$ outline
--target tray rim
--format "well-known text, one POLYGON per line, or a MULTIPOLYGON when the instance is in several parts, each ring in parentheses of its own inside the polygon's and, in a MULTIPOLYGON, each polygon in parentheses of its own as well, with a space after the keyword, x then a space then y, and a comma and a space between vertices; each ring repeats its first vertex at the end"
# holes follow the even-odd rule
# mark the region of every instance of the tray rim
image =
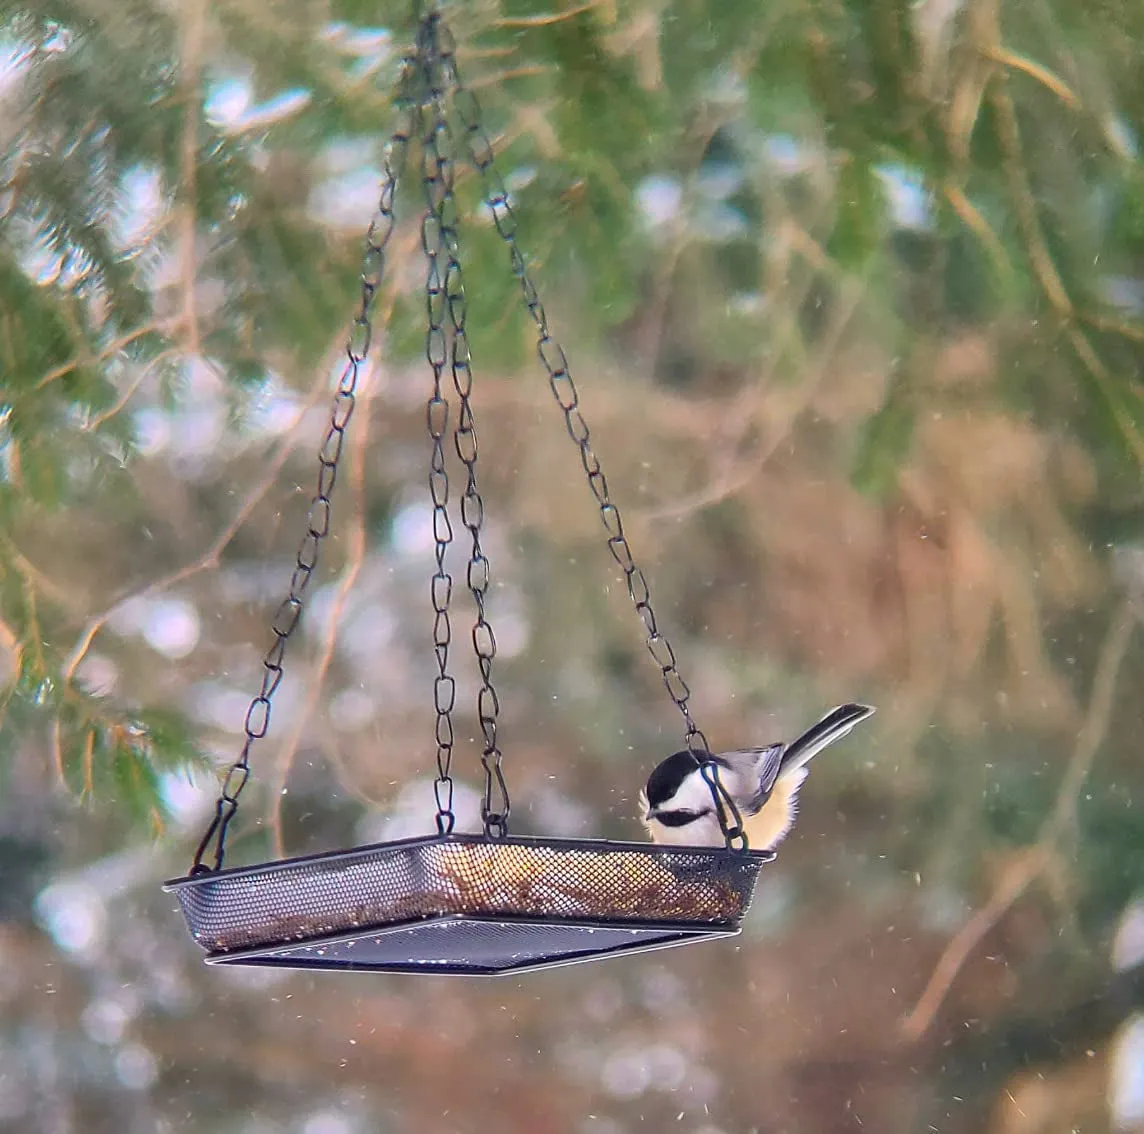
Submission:
POLYGON ((601 839, 575 839, 538 836, 509 836, 502 838, 490 838, 482 834, 454 833, 434 834, 291 857, 244 866, 210 870, 168 880, 161 885, 164 892, 176 892, 209 884, 228 878, 243 878, 356 856, 365 857, 378 851, 409 850, 432 845, 502 845, 552 849, 559 851, 636 852, 658 857, 691 857, 697 860, 719 859, 725 863, 735 862, 754 865, 756 875, 761 866, 774 861, 777 856, 774 850, 732 850, 725 847, 696 847, 601 839))

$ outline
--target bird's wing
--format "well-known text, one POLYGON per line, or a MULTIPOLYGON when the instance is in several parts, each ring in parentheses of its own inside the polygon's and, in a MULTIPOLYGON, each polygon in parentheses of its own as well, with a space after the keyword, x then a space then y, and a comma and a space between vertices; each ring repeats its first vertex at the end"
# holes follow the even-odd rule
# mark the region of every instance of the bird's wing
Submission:
POLYGON ((772 793, 778 780, 798 776, 800 785, 805 776, 804 766, 824 748, 848 734, 852 728, 875 712, 871 707, 857 704, 846 704, 833 710, 800 736, 788 744, 736 750, 715 758, 741 779, 737 785, 727 785, 737 800, 743 800, 746 812, 750 814, 760 810, 772 793))
POLYGON ((729 792, 736 800, 742 810, 749 814, 756 812, 768 798, 782 768, 784 745, 777 744, 764 747, 740 749, 720 754, 715 760, 727 769, 737 782, 731 783, 724 781, 729 792))

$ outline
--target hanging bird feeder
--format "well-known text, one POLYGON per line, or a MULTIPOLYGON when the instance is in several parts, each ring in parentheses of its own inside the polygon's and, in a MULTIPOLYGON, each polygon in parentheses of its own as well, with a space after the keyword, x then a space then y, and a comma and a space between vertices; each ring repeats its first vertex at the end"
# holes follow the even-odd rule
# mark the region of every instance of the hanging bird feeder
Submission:
POLYGON ((414 50, 403 59, 396 101, 400 121, 386 148, 380 203, 367 235, 358 309, 319 462, 318 482, 287 597, 276 612, 260 690, 247 711, 241 754, 230 768, 188 876, 167 883, 209 963, 366 971, 494 974, 527 970, 735 935, 750 902, 758 870, 774 853, 748 850, 739 815, 689 709, 689 691, 653 612, 647 580, 635 563, 591 440, 565 354, 554 338, 516 237, 516 218, 473 94, 460 82, 452 37, 433 4, 420 20, 414 50), (510 803, 497 730, 500 703, 491 678, 497 644, 484 607, 491 572, 481 544, 484 506, 477 480, 477 439, 453 183, 456 159, 462 152, 480 176, 485 200, 537 330, 538 354, 601 513, 609 550, 622 569, 653 658, 686 725, 685 743, 701 762, 725 839, 723 848, 689 848, 603 841, 514 837, 509 834, 510 803), (300 618, 321 543, 330 530, 332 494, 358 379, 372 339, 371 306, 382 279, 400 175, 413 139, 420 147, 424 211, 420 230, 426 259, 426 354, 433 380, 427 407, 436 568, 431 580, 435 665, 437 835, 224 870, 225 839, 250 773, 250 750, 268 732, 272 699, 282 679, 286 646, 300 618), (481 680, 477 709, 483 737, 483 835, 454 833, 451 773, 455 684, 449 670, 452 582, 444 557, 453 537, 445 451, 454 394, 457 408, 451 440, 466 474, 459 515, 472 545, 465 578, 477 611, 471 637, 481 680))

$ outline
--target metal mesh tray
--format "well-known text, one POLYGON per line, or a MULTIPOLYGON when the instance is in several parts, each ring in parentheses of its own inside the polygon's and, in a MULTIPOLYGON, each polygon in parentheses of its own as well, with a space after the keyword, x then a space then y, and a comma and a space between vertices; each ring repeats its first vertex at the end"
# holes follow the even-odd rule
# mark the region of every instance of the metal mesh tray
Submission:
POLYGON ((166 883, 178 899, 192 936, 207 951, 209 963, 396 972, 497 973, 514 972, 733 935, 750 903, 758 871, 774 854, 598 841, 515 838, 491 841, 480 836, 450 835, 382 844, 199 875, 166 883))

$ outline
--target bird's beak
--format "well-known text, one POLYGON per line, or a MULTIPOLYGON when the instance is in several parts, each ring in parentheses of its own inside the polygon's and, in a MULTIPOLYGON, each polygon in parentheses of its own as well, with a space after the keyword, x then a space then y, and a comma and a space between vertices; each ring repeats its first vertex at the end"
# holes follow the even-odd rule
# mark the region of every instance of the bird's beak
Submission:
POLYGON ((649 808, 645 815, 645 821, 649 821, 655 818, 656 812, 652 809, 649 808))

